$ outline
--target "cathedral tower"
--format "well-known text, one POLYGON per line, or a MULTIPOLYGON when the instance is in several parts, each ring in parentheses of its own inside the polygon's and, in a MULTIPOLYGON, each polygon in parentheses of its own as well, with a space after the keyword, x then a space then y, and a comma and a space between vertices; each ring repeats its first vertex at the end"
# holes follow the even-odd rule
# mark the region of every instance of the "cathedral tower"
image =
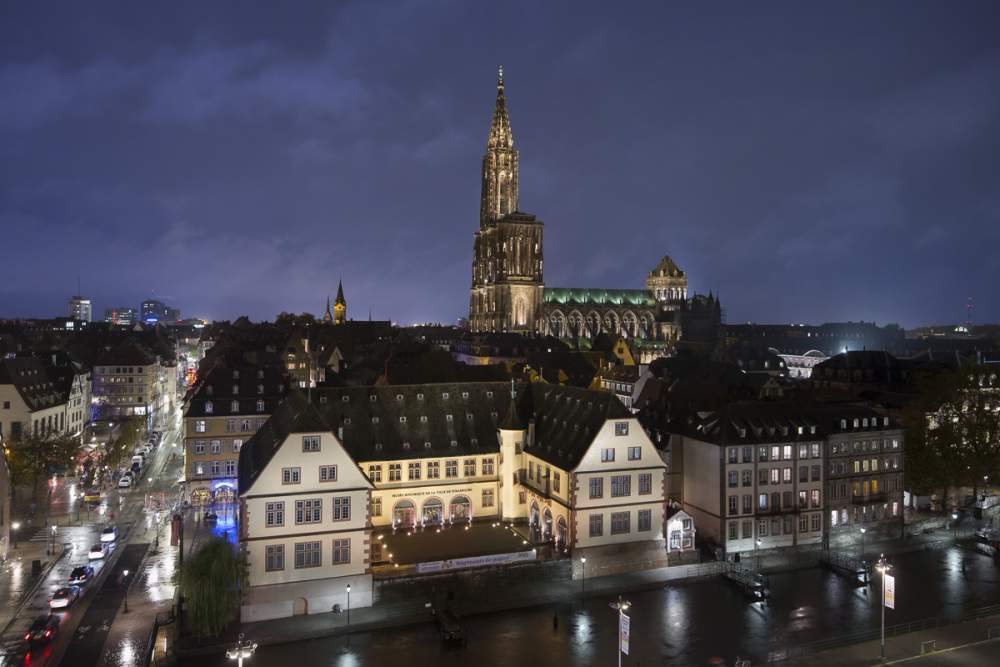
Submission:
POLYGON ((346 320, 346 310, 347 308, 342 286, 342 281, 338 281, 338 289, 333 309, 333 323, 336 325, 343 324, 346 320))
POLYGON ((532 215, 518 211, 519 181, 518 154, 515 150, 506 103, 502 66, 498 75, 496 102, 482 165, 480 227, 475 236, 469 324, 473 332, 505 332, 537 333, 542 329, 543 273, 543 224, 532 215))

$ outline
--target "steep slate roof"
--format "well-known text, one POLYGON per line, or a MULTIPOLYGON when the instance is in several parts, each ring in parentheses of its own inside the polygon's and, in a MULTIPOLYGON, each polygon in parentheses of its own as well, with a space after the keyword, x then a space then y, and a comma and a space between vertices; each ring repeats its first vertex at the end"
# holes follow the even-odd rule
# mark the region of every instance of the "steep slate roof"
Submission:
POLYGON ((565 288, 557 287, 544 287, 543 300, 545 304, 557 304, 570 306, 601 305, 630 305, 644 307, 651 307, 656 305, 656 301, 648 290, 642 289, 565 288))
POLYGON ((278 406, 265 423, 243 446, 240 451, 238 471, 238 487, 241 493, 246 493, 288 436, 294 433, 319 433, 330 432, 330 428, 302 393, 296 390, 290 393, 278 406))
POLYGON ((272 366, 259 366, 247 363, 231 364, 220 358, 189 392, 186 401, 185 417, 270 414, 286 394, 287 388, 283 373, 280 367, 272 366), (262 411, 257 410, 257 400, 263 400, 266 408, 262 411), (205 403, 212 402, 212 413, 205 412, 205 403), (232 400, 238 401, 238 410, 232 411, 232 400), (263 385, 263 393, 258 393, 258 385, 263 385), (232 388, 237 385, 238 392, 234 394, 232 388), (234 371, 238 372, 238 378, 233 377, 234 371))
POLYGON ((338 387, 313 389, 312 401, 353 458, 358 461, 439 457, 497 453, 497 426, 510 401, 510 388, 507 382, 453 383, 338 387))
POLYGON ((0 365, 0 384, 8 384, 13 385, 28 407, 32 411, 44 409, 63 403, 67 400, 67 389, 60 386, 50 375, 45 365, 40 359, 29 357, 17 357, 1 360, 0 365))
POLYGON ((156 363, 156 356, 146 348, 133 340, 126 338, 117 343, 114 347, 104 350, 97 358, 95 365, 104 366, 113 366, 117 365, 128 366, 146 366, 156 363))
POLYGON ((610 393, 580 388, 533 384, 529 390, 518 394, 518 409, 522 418, 534 420, 534 438, 524 450, 530 454, 564 470, 572 470, 578 465, 603 424, 610 419, 627 419, 632 417, 617 397, 610 393))
POLYGON ((719 445, 761 444, 783 442, 811 442, 834 433, 862 433, 901 428, 899 424, 890 419, 889 424, 884 426, 884 416, 872 409, 862 405, 837 405, 803 404, 796 402, 742 402, 732 403, 699 419, 693 418, 678 430, 691 437, 719 445), (854 418, 861 419, 868 418, 870 426, 853 428, 854 418), (842 429, 839 423, 843 419, 847 419, 847 429, 842 429), (802 433, 797 432, 802 426, 802 433))

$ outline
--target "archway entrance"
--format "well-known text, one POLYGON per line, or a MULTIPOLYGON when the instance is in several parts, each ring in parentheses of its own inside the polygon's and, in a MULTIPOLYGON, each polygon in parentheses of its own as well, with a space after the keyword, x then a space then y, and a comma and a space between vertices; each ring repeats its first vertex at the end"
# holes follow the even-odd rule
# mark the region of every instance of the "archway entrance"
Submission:
POLYGON ((209 503, 211 499, 211 493, 206 489, 197 489, 191 492, 191 503, 194 505, 205 505, 209 503))
POLYGON ((295 599, 293 605, 293 615, 295 616, 308 614, 308 602, 306 598, 299 597, 295 599))
POLYGON ((468 520, 471 519, 471 504, 467 496, 457 496, 452 499, 450 506, 450 517, 452 521, 468 520))
POLYGON ((566 543, 568 530, 566 521, 564 517, 559 517, 556 524, 556 544, 557 548, 561 548, 565 547, 566 543))
POLYGON ((543 539, 551 539, 553 534, 553 525, 552 527, 553 518, 550 509, 546 508, 543 514, 543 539))
POLYGON ((394 507, 393 514, 393 524, 405 527, 412 527, 415 522, 415 508, 413 503, 407 500, 399 501, 394 507))
POLYGON ((235 501, 235 493, 233 487, 226 485, 220 485, 214 492, 214 501, 217 503, 231 503, 235 501))
POLYGON ((422 510, 422 523, 426 525, 429 524, 433 525, 442 523, 443 517, 443 505, 441 500, 437 498, 430 498, 424 502, 422 510))

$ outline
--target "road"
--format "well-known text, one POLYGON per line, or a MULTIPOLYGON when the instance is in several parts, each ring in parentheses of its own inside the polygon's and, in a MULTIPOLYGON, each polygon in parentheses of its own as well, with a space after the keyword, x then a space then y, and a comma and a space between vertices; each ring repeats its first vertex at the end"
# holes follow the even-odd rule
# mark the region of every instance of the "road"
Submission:
MULTIPOLYGON (((722 578, 668 585, 661 589, 630 595, 631 650, 622 665, 732 665, 737 655, 750 658, 754 665, 765 664, 770 650, 879 627, 877 592, 850 587, 840 576, 823 569, 810 569, 771 576, 773 599, 769 607, 750 603, 722 578)), ((255 667, 306 664, 343 666, 388 664, 476 665, 480 667, 523 664, 546 665, 615 665, 616 619, 608 598, 590 598, 586 602, 467 618, 468 646, 453 649, 443 646, 431 624, 291 644, 261 647, 252 660, 255 667), (558 615, 558 625, 554 628, 553 613, 558 615)), ((887 623, 901 623, 941 615, 958 618, 963 611, 997 603, 1000 598, 1000 571, 990 557, 957 548, 903 554, 895 557, 897 611, 888 611, 887 623)), ((185 661, 190 665, 221 667, 229 662, 223 655, 185 661)))
MULTIPOLYGON (((168 502, 177 492, 176 482, 180 474, 180 422, 175 411, 167 420, 162 442, 144 471, 143 479, 137 488, 104 492, 99 506, 91 512, 84 511, 79 525, 57 527, 56 545, 66 545, 68 551, 51 570, 0 638, 3 649, 0 665, 28 664, 46 667, 60 664, 93 666, 96 662, 79 659, 100 651, 120 600, 121 587, 116 581, 124 568, 136 572, 152 534, 147 531, 154 527, 155 513, 146 509, 147 494, 163 492, 168 502), (74 566, 89 564, 95 568, 95 577, 83 590, 80 599, 64 612, 58 612, 61 622, 56 642, 25 653, 22 639, 24 631, 37 615, 48 613, 48 599, 56 589, 63 586, 74 566), (98 543, 102 529, 113 518, 119 530, 119 540, 113 553, 101 560, 88 561, 90 545, 98 543), (144 545, 141 551, 129 542, 144 545)), ((50 539, 41 532, 35 539, 50 539)))

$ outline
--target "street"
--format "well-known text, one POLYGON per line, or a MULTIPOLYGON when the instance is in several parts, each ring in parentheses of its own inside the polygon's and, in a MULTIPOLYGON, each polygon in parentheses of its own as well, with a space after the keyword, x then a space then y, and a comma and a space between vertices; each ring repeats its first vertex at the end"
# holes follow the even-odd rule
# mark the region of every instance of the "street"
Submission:
MULTIPOLYGON (((627 596, 631 605, 631 651, 622 664, 732 665, 737 656, 751 659, 753 664, 765 664, 770 650, 878 628, 879 618, 878 589, 855 589, 831 571, 815 568, 770 576, 773 596, 770 606, 749 603, 735 588, 721 578, 682 583, 627 596)), ((466 647, 443 646, 434 626, 430 624, 259 648, 251 664, 266 667, 295 663, 343 666, 381 664, 509 665, 514 664, 580 665, 615 664, 616 612, 608 607, 611 597, 597 597, 578 603, 472 617, 463 622, 469 639, 466 647)), ((914 552, 894 557, 897 609, 886 614, 889 625, 942 615, 958 618, 963 611, 994 604, 1000 599, 1000 570, 988 556, 954 547, 949 549, 914 552)), ((224 655, 188 660, 186 664, 221 667, 229 662, 224 655)))
MULTIPOLYGON (((114 633, 125 588, 120 580, 123 570, 129 570, 130 604, 142 605, 144 601, 162 602, 168 609, 173 596, 172 580, 174 559, 170 553, 148 559, 146 572, 139 571, 143 556, 154 540, 159 527, 162 550, 169 553, 169 511, 160 512, 161 524, 156 526, 156 512, 146 510, 146 500, 149 493, 163 493, 167 511, 178 492, 176 483, 181 473, 180 423, 176 412, 167 417, 160 446, 156 448, 138 486, 125 490, 113 488, 104 492, 100 504, 92 509, 85 508, 80 515, 78 525, 57 526, 55 543, 60 550, 65 545, 68 551, 49 572, 0 638, 3 648, 0 664, 65 665, 94 666, 107 638, 114 633), (56 589, 65 585, 70 572, 79 565, 91 565, 95 571, 93 579, 82 587, 80 598, 65 611, 56 612, 61 620, 55 641, 26 652, 23 640, 24 631, 36 616, 48 613, 48 600, 56 589), (99 542, 101 531, 112 518, 120 533, 114 550, 101 560, 88 560, 90 546, 99 542), (155 574, 150 576, 148 564, 153 566, 155 574)), ((73 507, 77 490, 72 482, 58 486, 51 506, 73 507)), ((31 540, 52 540, 51 531, 41 529, 31 540)), ((152 619, 140 635, 144 646, 152 619)))

